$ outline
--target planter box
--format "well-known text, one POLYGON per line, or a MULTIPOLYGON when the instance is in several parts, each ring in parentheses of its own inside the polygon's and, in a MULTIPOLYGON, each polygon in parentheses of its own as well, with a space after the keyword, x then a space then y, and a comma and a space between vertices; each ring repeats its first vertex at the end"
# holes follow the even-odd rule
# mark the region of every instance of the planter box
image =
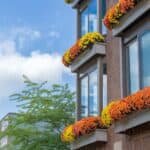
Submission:
POLYGON ((135 6, 136 7, 132 9, 125 15, 120 19, 120 24, 114 27, 114 29, 112 31, 113 36, 120 36, 123 31, 127 28, 139 18, 144 14, 150 10, 150 1, 148 0, 140 0, 140 2, 135 6))
POLYGON ((103 142, 101 143, 107 142, 107 130, 105 129, 97 129, 96 131, 90 134, 88 134, 79 138, 71 144, 71 150, 76 150, 80 148, 88 145, 91 144, 98 142, 103 142))
POLYGON ((96 43, 98 44, 94 44, 91 49, 88 49, 77 57, 72 63, 70 66, 72 72, 76 72, 82 65, 86 63, 94 57, 98 56, 102 56, 106 55, 106 47, 105 43, 96 43))
POLYGON ((115 123, 115 133, 125 133, 127 131, 136 127, 138 127, 149 122, 150 122, 150 109, 145 109, 147 110, 139 111, 134 113, 134 112, 126 117, 120 120, 115 122, 114 125, 115 123))

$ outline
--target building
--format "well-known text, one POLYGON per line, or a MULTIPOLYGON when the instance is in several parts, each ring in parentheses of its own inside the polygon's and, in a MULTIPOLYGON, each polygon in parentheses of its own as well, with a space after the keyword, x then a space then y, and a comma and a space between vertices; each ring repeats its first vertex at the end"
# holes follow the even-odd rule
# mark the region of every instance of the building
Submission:
MULTIPOLYGON (((8 118, 12 116, 15 116, 17 114, 15 113, 9 113, 1 119, 0 124, 0 136, 1 134, 1 133, 5 131, 9 125, 9 123, 8 118)), ((11 140, 13 140, 9 137, 5 136, 1 138, 0 139, 0 150, 7 150, 8 146, 8 145, 11 146, 9 145, 11 140)))
MULTIPOLYGON (((77 110, 77 120, 90 116, 95 116, 100 115, 104 107, 113 100, 117 100, 132 94, 146 87, 150 87, 150 48, 150 0, 118 0, 93 0, 75 0, 73 4, 73 9, 75 9, 77 13, 77 39, 79 39, 87 33, 90 32, 100 32, 105 38, 105 42, 100 42, 92 44, 92 46, 88 46, 86 50, 73 58, 67 52, 63 59, 65 65, 70 67, 71 71, 76 74, 77 110), (69 55, 65 61, 67 53, 69 55), (126 5, 130 2, 130 5, 126 5), (103 24, 103 18, 105 19, 103 24), (104 26, 104 22, 107 27, 104 26)), ((91 150, 150 150, 150 107, 144 112, 139 111, 132 114, 132 118, 129 114, 129 119, 121 123, 121 121, 115 124, 115 123, 105 130, 102 130, 100 133, 96 132, 91 135, 82 136, 78 139, 72 142, 72 149, 91 150)), ((74 48, 79 46, 77 42, 74 48)))

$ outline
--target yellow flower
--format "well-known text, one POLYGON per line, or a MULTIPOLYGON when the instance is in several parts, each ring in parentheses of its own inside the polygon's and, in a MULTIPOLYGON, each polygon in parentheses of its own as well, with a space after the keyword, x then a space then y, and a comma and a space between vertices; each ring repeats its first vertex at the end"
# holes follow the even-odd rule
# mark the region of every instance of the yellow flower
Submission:
MULTIPOLYGON (((79 43, 75 43, 79 45, 76 47, 75 48, 73 51, 76 51, 76 54, 79 54, 88 49, 89 47, 98 42, 104 42, 104 38, 100 33, 96 32, 92 32, 85 34, 82 38, 77 41, 79 43)), ((73 57, 72 59, 70 51, 73 49, 71 47, 70 49, 66 51, 63 57, 63 63, 67 66, 69 66, 71 63, 76 57, 73 57)))
POLYGON ((111 107, 115 102, 113 101, 107 105, 102 111, 102 113, 101 118, 104 125, 104 126, 108 127, 112 124, 113 120, 110 115, 109 111, 111 107))
POLYGON ((69 64, 71 63, 70 53, 70 50, 67 50, 64 55, 64 59, 68 65, 69 64))
POLYGON ((95 44, 97 42, 103 42, 104 40, 104 38, 100 33, 96 32, 90 32, 86 34, 79 40, 79 45, 83 51, 87 49, 90 45, 95 44))
POLYGON ((75 136, 73 130, 73 125, 68 125, 70 126, 66 127, 61 135, 61 137, 62 141, 67 142, 73 142, 75 140, 75 136))

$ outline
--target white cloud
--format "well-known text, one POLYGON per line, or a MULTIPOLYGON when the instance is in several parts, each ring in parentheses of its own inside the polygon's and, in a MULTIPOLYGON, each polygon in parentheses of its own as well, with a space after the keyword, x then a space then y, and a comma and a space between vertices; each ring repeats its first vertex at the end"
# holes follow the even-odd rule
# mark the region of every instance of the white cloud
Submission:
POLYGON ((0 34, 0 41, 7 40, 11 41, 15 41, 18 43, 16 43, 18 48, 21 49, 27 44, 30 42, 40 39, 42 37, 42 33, 38 30, 32 29, 34 28, 26 27, 12 27, 12 28, 6 31, 1 31, 0 34))
POLYGON ((61 61, 61 56, 58 54, 42 54, 37 51, 32 52, 30 56, 26 57, 16 52, 15 43, 16 42, 7 40, 8 41, 1 41, 0 44, 0 101, 1 101, 10 95, 23 87, 23 83, 22 76, 23 74, 27 75, 30 79, 37 82, 42 81, 48 80, 51 83, 58 83, 62 82, 62 77, 63 73, 65 73, 70 74, 69 70, 64 67, 61 61))
POLYGON ((60 33, 56 31, 50 31, 48 35, 49 37, 54 38, 59 38, 60 37, 60 33))
POLYGON ((30 38, 32 40, 37 39, 41 37, 41 32, 37 30, 31 28, 25 27, 14 27, 16 28, 12 28, 11 33, 14 37, 17 37, 19 34, 19 37, 22 36, 30 38))
POLYGON ((6 55, 10 55, 14 53, 16 49, 16 45, 14 41, 6 40, 2 41, 0 43, 0 55, 4 55, 5 56, 6 55))

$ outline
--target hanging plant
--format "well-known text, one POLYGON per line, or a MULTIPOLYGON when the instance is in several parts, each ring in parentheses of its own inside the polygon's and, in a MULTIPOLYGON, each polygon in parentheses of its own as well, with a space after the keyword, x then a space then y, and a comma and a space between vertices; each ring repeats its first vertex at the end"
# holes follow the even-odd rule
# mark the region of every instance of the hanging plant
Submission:
POLYGON ((100 33, 96 32, 91 32, 89 33, 88 33, 81 37, 71 48, 66 51, 62 58, 62 61, 64 65, 68 67, 80 54, 92 46, 96 43, 100 42, 104 42, 104 38, 100 33))
POLYGON ((130 9, 134 8, 135 4, 136 6, 137 0, 120 0, 108 10, 103 20, 104 23, 106 27, 110 30, 114 28, 114 26, 115 26, 121 22, 119 21, 121 17, 127 13, 130 9))

